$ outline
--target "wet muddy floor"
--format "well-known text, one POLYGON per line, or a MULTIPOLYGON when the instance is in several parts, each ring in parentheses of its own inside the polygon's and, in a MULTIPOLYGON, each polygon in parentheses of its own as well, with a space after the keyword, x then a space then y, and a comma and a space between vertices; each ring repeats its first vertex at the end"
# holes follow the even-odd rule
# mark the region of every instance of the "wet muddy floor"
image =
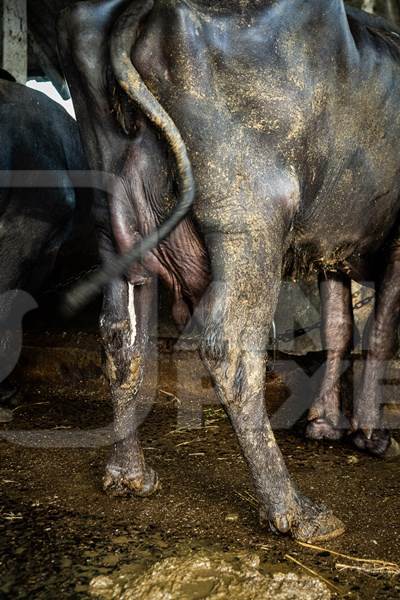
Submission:
MULTIPOLYGON (((101 489, 102 471, 110 448, 97 444, 113 418, 106 387, 91 383, 46 387, 32 382, 21 389, 12 423, 0 425, 0 556, 0 598, 88 598, 90 581, 95 577, 122 571, 139 576, 160 559, 188 555, 191 551, 222 552, 229 558, 249 550, 260 557, 261 572, 305 572, 290 557, 316 572, 348 597, 364 599, 400 599, 400 576, 378 575, 338 567, 338 563, 356 565, 348 560, 310 549, 261 529, 258 524, 257 508, 247 470, 229 423, 217 405, 203 406, 201 422, 195 430, 179 427, 179 401, 168 395, 169 383, 166 368, 156 401, 142 430, 142 438, 148 462, 157 469, 163 485, 157 495, 147 499, 107 497, 101 489), (78 430, 101 430, 91 438, 92 447, 82 447, 85 436, 73 435, 78 430), (77 447, 26 447, 26 443, 42 446, 67 445, 77 447)), ((345 536, 325 544, 330 549, 353 556, 400 563, 400 461, 386 462, 360 454, 345 444, 321 444, 304 440, 299 432, 278 432, 277 436, 290 470, 304 493, 329 505, 348 527, 345 536)), ((270 383, 269 396, 283 394, 275 380, 270 383)))

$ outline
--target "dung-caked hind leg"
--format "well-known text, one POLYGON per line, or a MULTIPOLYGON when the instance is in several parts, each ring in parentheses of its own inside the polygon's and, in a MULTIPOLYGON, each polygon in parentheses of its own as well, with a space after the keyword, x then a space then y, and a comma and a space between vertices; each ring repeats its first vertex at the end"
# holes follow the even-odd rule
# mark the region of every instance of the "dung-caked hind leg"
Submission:
POLYGON ((148 496, 157 490, 158 480, 156 473, 147 466, 139 439, 138 431, 146 412, 143 402, 142 385, 147 351, 151 311, 154 306, 154 285, 151 281, 139 286, 134 286, 125 280, 113 281, 106 291, 101 318, 101 332, 105 353, 105 370, 109 380, 114 410, 114 431, 115 439, 111 456, 106 468, 104 479, 104 489, 115 495, 129 495, 148 496))

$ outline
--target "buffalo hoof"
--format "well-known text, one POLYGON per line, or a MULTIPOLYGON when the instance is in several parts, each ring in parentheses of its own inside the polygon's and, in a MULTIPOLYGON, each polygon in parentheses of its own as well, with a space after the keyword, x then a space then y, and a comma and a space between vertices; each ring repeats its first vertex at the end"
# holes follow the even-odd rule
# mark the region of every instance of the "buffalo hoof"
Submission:
POLYGON ((292 510, 285 512, 274 511, 268 515, 261 508, 260 513, 260 521, 263 526, 268 525, 273 532, 279 534, 289 534, 296 540, 309 543, 321 542, 333 539, 341 535, 345 532, 345 527, 342 521, 334 516, 332 512, 323 505, 316 504, 304 496, 297 499, 295 506, 292 510))
POLYGON ((140 497, 147 497, 152 495, 158 490, 160 486, 158 477, 156 473, 153 469, 147 469, 144 477, 137 477, 128 472, 114 466, 112 467, 107 467, 103 482, 103 487, 106 492, 113 496, 119 497, 130 496, 134 495, 140 497))
POLYGON ((366 452, 380 458, 389 459, 400 457, 400 446, 397 441, 393 438, 387 430, 374 430, 370 436, 367 436, 363 431, 357 431, 352 437, 353 442, 358 449, 366 452))
POLYGON ((306 438, 313 440, 328 440, 333 441, 342 439, 346 432, 342 429, 337 428, 333 425, 327 420, 323 418, 318 418, 309 422, 306 429, 306 438))

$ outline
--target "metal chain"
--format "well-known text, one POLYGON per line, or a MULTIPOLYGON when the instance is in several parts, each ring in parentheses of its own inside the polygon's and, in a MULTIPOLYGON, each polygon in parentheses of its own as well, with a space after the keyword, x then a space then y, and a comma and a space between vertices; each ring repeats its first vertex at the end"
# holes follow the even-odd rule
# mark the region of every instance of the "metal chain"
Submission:
MULTIPOLYGON (((310 325, 295 330, 289 329, 282 333, 275 336, 273 342, 274 346, 279 342, 287 343, 310 332, 320 328, 322 323, 320 319, 319 321, 310 325)), ((371 303, 375 299, 375 295, 371 295, 359 301, 353 305, 353 310, 358 310, 371 303)), ((353 300, 360 295, 360 290, 351 296, 353 300)))
POLYGON ((373 295, 366 297, 367 298, 361 300, 354 304, 353 309, 354 310, 358 310, 369 304, 375 299, 375 295, 373 295))

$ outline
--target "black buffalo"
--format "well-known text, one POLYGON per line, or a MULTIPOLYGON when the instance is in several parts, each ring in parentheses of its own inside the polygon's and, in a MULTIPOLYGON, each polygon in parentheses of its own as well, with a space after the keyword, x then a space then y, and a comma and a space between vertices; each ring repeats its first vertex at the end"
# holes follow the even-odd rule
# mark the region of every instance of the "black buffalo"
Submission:
POLYGON ((82 1, 66 11, 60 21, 60 48, 91 167, 117 174, 122 182, 108 198, 109 226, 99 218, 106 275, 97 277, 95 284, 114 276, 106 290, 101 325, 115 410, 117 442, 106 471, 105 488, 146 495, 158 488, 155 472, 146 466, 138 438, 136 410, 143 373, 154 274, 164 279, 175 294, 174 316, 183 325, 201 301, 205 317, 202 352, 220 399, 230 417, 253 477, 264 520, 277 530, 307 540, 327 539, 343 532, 343 525, 328 510, 303 496, 291 480, 273 434, 264 405, 265 349, 282 277, 318 273, 329 285, 325 341, 330 352, 325 387, 311 411, 310 435, 334 437, 339 426, 339 391, 330 383, 336 380, 351 337, 349 278, 379 280, 379 298, 362 389, 356 399, 352 424, 361 444, 382 445, 379 386, 383 362, 391 355, 398 315, 399 289, 398 243, 400 120, 400 36, 385 22, 344 6, 342 0, 129 0, 82 1), (138 253, 128 251, 162 223, 177 198, 179 213, 194 200, 193 209, 168 238, 130 269, 125 268, 138 253), (121 263, 127 276, 116 278, 120 265, 112 259, 114 248, 126 257, 121 263), (197 190, 194 198, 188 148, 197 190))
MULTIPOLYGON (((36 297, 53 271, 60 249, 64 242, 79 239, 85 226, 88 236, 90 229, 91 191, 82 189, 76 190, 70 176, 70 171, 87 171, 87 163, 83 153, 77 124, 64 109, 41 93, 16 83, 6 71, 0 71, 0 287, 1 365, 0 374, 2 380, 11 372, 17 361, 21 345, 21 320, 25 312, 37 306, 31 295, 36 297)), ((9 388, 5 383, 0 391, 8 396, 9 388)))

